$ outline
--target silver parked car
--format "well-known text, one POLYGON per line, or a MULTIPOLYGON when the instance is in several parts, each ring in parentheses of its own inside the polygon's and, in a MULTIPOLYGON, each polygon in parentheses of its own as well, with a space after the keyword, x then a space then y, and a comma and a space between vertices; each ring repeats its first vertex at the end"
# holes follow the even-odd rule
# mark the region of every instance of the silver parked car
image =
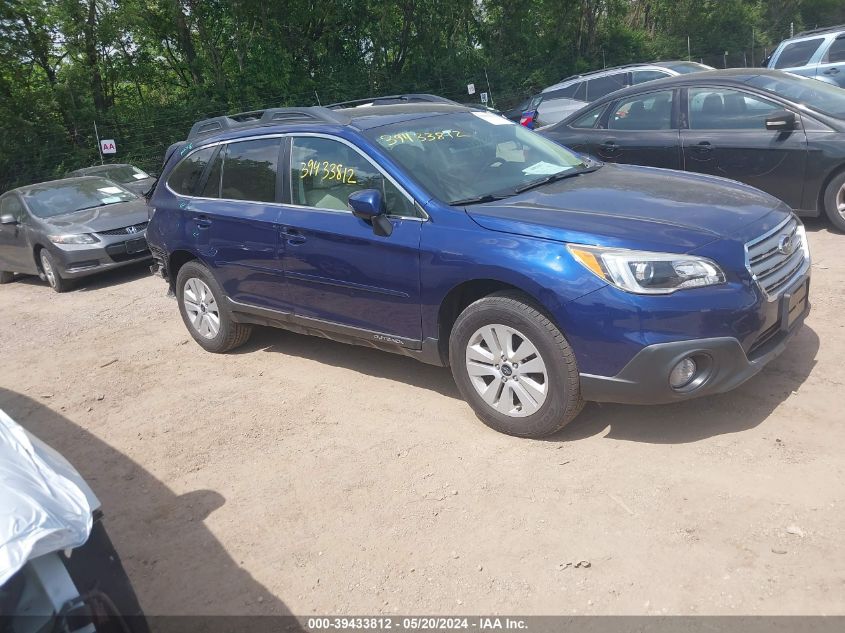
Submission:
POLYGON ((135 193, 143 195, 151 188, 155 181, 155 177, 135 166, 128 164, 105 164, 75 170, 68 173, 66 177, 81 176, 101 176, 113 181, 135 193))
POLYGON ((71 280, 109 269, 150 259, 151 255, 145 237, 149 213, 144 200, 116 183, 101 177, 78 177, 30 185, 11 190, 0 196, 0 283, 12 282, 14 273, 37 275, 46 280, 57 293, 69 289, 71 280))
POLYGON ((845 88, 845 25, 806 31, 782 42, 773 53, 767 63, 768 67, 810 77, 845 88))
POLYGON ((682 61, 668 61, 643 64, 631 64, 568 77, 560 82, 545 89, 533 99, 520 121, 524 125, 532 129, 557 123, 586 105, 620 89, 658 79, 712 69, 708 66, 694 62, 682 61))

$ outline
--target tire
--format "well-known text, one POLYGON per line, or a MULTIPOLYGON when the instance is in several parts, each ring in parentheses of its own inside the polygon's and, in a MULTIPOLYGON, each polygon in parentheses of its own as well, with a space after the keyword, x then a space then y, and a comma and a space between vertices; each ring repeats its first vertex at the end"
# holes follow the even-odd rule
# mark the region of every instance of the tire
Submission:
POLYGON ((5 271, 0 271, 0 285, 5 284, 11 283, 14 279, 14 273, 5 271))
POLYGON ((251 326, 235 322, 227 306, 225 294, 208 269, 197 261, 190 261, 180 268, 176 281, 176 295, 182 320, 195 341, 207 351, 215 353, 224 353, 244 344, 249 339, 252 330, 251 326))
POLYGON ((825 190, 823 202, 826 215, 833 226, 840 231, 845 232, 845 170, 843 172, 835 176, 828 185, 825 190))
POLYGON ((469 305, 456 320, 449 340, 450 362, 454 378, 463 397, 483 422, 495 430, 518 437, 539 438, 555 433, 577 416, 584 404, 580 391, 580 378, 574 353, 562 333, 550 319, 533 305, 529 298, 519 292, 502 292, 487 296, 469 305), (495 351, 504 347, 506 359, 496 358, 495 351))
POLYGON ((55 292, 62 293, 70 290, 72 286, 72 282, 61 277, 60 270, 55 259, 46 248, 42 248, 39 253, 39 257, 43 278, 55 292))

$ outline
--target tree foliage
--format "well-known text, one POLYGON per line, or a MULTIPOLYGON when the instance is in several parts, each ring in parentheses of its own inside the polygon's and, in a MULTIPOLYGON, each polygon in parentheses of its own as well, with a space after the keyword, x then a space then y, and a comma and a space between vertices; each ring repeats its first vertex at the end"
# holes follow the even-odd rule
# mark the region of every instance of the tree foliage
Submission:
POLYGON ((509 106, 571 73, 629 62, 687 57, 688 41, 692 58, 722 65, 728 50, 731 65, 749 64, 752 47, 758 64, 764 52, 795 30, 845 22, 845 3, 838 0, 339 0, 330 3, 300 0, 5 0, 0 7, 0 189, 56 176, 99 160, 94 134, 95 122, 101 137, 116 138, 121 159, 156 170, 166 145, 183 137, 195 119, 230 111, 282 105, 306 105, 398 92, 432 92, 467 102, 466 83, 491 92, 497 106, 509 106))

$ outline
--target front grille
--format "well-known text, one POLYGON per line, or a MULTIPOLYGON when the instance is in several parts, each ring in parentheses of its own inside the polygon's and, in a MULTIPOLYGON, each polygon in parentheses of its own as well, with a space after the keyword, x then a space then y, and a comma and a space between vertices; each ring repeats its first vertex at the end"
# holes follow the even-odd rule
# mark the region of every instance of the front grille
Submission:
POLYGON ((137 234, 144 230, 147 226, 148 222, 142 222, 142 223, 120 228, 102 231, 97 232, 101 235, 118 235, 137 234))
POLYGON ((746 254, 748 269, 769 300, 774 300, 787 289, 792 281, 802 274, 808 264, 807 259, 804 231, 797 219, 793 216, 770 232, 746 244, 746 254))

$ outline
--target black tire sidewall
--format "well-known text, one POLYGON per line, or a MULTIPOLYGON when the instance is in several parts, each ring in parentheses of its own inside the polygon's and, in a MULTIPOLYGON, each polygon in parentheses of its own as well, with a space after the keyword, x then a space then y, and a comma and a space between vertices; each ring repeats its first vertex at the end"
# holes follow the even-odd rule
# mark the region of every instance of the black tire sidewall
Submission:
POLYGON ((833 226, 840 231, 845 232, 845 219, 839 213, 836 208, 836 196, 841 187, 845 184, 845 170, 834 177, 830 182, 825 190, 824 199, 823 201, 825 213, 833 226))
POLYGON ((186 328, 197 343, 207 351, 218 353, 227 350, 226 344, 233 322, 228 308, 227 299, 222 289, 206 266, 196 261, 191 261, 181 266, 176 279, 176 295, 179 311, 186 328), (195 330, 186 312, 183 301, 184 288, 186 281, 191 278, 197 278, 202 280, 210 289, 218 306, 220 319, 220 327, 216 337, 209 339, 204 337, 195 330))
POLYGON ((456 383, 463 397, 485 424, 496 430, 510 435, 533 438, 546 436, 557 431, 567 422, 566 417, 571 399, 580 400, 580 393, 571 393, 567 386, 572 381, 569 372, 573 370, 565 361, 560 348, 547 328, 541 323, 525 316, 511 306, 499 304, 489 304, 483 299, 468 307, 459 317, 452 331, 450 339, 450 362, 456 383), (539 351, 546 366, 549 391, 545 402, 534 414, 524 417, 510 417, 493 410, 481 397, 472 384, 466 369, 466 346, 471 336, 481 327, 496 323, 511 327, 523 333, 539 351))
POLYGON ((42 259, 41 264, 43 271, 43 259, 47 260, 53 273, 55 283, 51 283, 45 272, 45 278, 48 284, 55 292, 60 293, 65 292, 69 287, 69 282, 62 278, 59 267, 57 265, 56 260, 48 250, 45 248, 39 252, 39 258, 42 259))

